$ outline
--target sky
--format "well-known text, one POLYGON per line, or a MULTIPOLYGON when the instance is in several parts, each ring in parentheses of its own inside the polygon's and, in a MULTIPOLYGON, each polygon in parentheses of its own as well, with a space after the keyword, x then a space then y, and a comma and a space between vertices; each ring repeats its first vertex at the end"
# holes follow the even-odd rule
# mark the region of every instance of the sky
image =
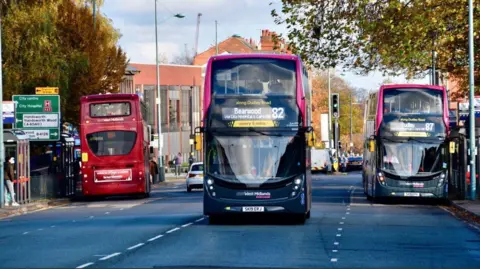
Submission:
MULTIPOLYGON (((218 43, 235 34, 247 38, 251 38, 258 42, 260 40, 261 30, 266 29, 280 33, 285 33, 287 28, 283 25, 276 25, 270 14, 271 8, 281 9, 281 0, 158 0, 158 35, 159 53, 164 54, 170 61, 183 52, 186 46, 190 49, 194 48, 197 20, 197 14, 202 12, 199 31, 198 52, 204 51, 215 44, 215 21, 218 21, 217 30, 218 43), (185 15, 184 19, 178 19, 173 16, 178 13, 185 15)), ((105 4, 101 9, 102 13, 111 19, 114 25, 123 34, 118 44, 126 51, 131 63, 155 64, 155 11, 154 0, 105 0, 105 4)), ((377 89, 385 78, 378 71, 367 76, 359 76, 349 72, 335 72, 348 82, 352 87, 370 90, 377 89)), ((408 82, 404 77, 389 77, 395 83, 408 82)), ((424 79, 409 82, 428 83, 428 76, 424 79)))

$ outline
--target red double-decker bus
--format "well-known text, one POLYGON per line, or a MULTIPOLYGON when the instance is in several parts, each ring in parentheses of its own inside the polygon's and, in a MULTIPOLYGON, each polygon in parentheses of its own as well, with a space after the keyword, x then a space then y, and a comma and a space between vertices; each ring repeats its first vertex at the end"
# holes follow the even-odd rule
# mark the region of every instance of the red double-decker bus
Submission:
POLYGON ((107 195, 140 194, 148 197, 151 189, 149 168, 150 140, 149 127, 146 122, 146 107, 136 94, 108 94, 106 95, 97 95, 85 96, 81 98, 81 109, 80 134, 82 158, 82 192, 84 196, 107 195))

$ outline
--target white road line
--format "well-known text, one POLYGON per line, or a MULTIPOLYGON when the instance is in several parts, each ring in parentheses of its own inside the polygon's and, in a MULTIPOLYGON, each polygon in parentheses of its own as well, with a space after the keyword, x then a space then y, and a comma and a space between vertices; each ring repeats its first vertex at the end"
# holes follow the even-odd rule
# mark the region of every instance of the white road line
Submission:
POLYGON ((332 251, 332 252, 337 253, 339 251, 335 249, 333 250, 332 251))
POLYGON ((25 235, 29 233, 30 232, 24 232, 23 235, 25 235))
POLYGON ((53 225, 49 227, 54 228, 57 226, 53 225))
POLYGON ((124 210, 124 208, 120 208, 119 210, 124 210))
POLYGON ((350 211, 350 208, 347 208, 347 211, 350 211))
POLYGON ((341 234, 338 234, 335 236, 340 237, 341 237, 341 234))
POLYGON ((206 218, 203 217, 203 218, 198 219, 194 222, 199 222, 204 220, 206 218))
POLYGON ((44 228, 39 228, 38 231, 42 231, 43 229, 44 228))
POLYGON ((103 261, 119 255, 122 253, 118 252, 116 253, 114 253, 101 258, 99 260, 103 261))
POLYGON ((184 228, 189 226, 193 224, 194 223, 188 223, 183 225, 180 227, 184 228))
POLYGON ((338 228, 338 231, 342 231, 344 229, 342 228, 338 228))
POLYGON ((156 236, 152 238, 149 239, 148 242, 151 242, 162 237, 163 237, 163 235, 159 235, 157 236, 156 236))
POLYGON ((144 245, 144 243, 139 243, 139 244, 132 246, 126 249, 128 250, 132 250, 136 248, 140 247, 144 245))
POLYGON ((180 229, 181 228, 176 227, 176 228, 170 230, 166 232, 168 234, 176 231, 180 229))
POLYGON ((93 262, 88 262, 90 263, 86 263, 77 267, 75 267, 79 269, 87 267, 94 264, 93 262))
POLYGON ((110 214, 110 212, 105 212, 106 215, 110 214))
POLYGON ((91 219, 95 217, 93 216, 88 217, 91 219))
POLYGON ((340 222, 340 225, 343 225, 344 223, 345 222, 340 222))
POLYGON ((342 217, 343 220, 347 219, 345 218, 347 217, 342 217))
POLYGON ((351 214, 349 213, 351 212, 346 212, 347 215, 351 214))
POLYGON ((337 262, 339 260, 337 258, 333 258, 332 257, 331 262, 337 262))
POLYGON ((334 245, 339 245, 339 242, 334 242, 334 245))

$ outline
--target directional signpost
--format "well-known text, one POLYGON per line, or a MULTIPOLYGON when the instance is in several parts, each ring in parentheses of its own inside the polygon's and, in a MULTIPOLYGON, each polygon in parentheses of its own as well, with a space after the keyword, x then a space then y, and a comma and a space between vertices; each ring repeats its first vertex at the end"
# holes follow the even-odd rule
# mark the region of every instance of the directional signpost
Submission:
POLYGON ((15 107, 15 128, 23 130, 28 135, 30 140, 43 141, 58 141, 60 138, 60 99, 59 95, 14 95, 13 100, 15 107))

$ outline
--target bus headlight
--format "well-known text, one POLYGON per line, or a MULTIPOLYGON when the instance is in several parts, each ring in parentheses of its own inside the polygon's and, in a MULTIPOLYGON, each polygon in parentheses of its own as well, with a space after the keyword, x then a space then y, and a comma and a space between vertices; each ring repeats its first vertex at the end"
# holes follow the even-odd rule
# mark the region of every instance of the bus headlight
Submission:
POLYGON ((444 184, 446 177, 445 173, 442 172, 439 176, 435 177, 434 179, 438 180, 437 188, 438 187, 440 187, 444 184))
POLYGON ((207 181, 208 186, 209 185, 213 185, 213 180, 209 179, 207 181))
POLYGON ((380 184, 385 185, 385 178, 382 172, 379 172, 377 176, 377 178, 380 183, 380 184))
POLYGON ((296 178, 294 181, 295 185, 300 185, 302 183, 302 179, 300 178, 296 178))

